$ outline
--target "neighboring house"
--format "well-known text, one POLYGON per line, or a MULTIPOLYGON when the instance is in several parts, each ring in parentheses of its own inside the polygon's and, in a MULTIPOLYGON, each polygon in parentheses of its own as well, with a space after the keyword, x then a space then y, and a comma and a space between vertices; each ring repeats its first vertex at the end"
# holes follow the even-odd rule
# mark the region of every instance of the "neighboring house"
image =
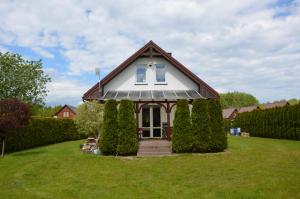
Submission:
POLYGON ((229 120, 234 120, 238 113, 238 109, 236 108, 226 108, 228 109, 224 109, 222 110, 223 118, 229 120))
POLYGON ((269 109, 277 107, 281 107, 288 106, 290 105, 288 101, 283 100, 281 101, 274 101, 276 102, 262 104, 263 108, 265 109, 269 109))
POLYGON ((96 100, 103 102, 109 99, 121 100, 122 99, 133 100, 137 126, 137 131, 141 131, 142 138, 161 138, 166 137, 170 140, 176 106, 177 99, 186 99, 191 102, 194 99, 202 98, 206 99, 211 98, 219 98, 219 94, 212 88, 178 61, 169 53, 168 53, 152 41, 150 41, 143 47, 122 63, 98 83, 97 83, 83 95, 83 101, 96 100))
POLYGON ((74 118, 75 114, 76 116, 76 107, 68 105, 64 105, 62 108, 57 111, 54 115, 54 117, 59 118, 72 118, 70 119, 74 118))
POLYGON ((261 110, 261 108, 257 105, 251 105, 253 106, 242 107, 238 109, 238 113, 250 112, 256 110, 261 110))

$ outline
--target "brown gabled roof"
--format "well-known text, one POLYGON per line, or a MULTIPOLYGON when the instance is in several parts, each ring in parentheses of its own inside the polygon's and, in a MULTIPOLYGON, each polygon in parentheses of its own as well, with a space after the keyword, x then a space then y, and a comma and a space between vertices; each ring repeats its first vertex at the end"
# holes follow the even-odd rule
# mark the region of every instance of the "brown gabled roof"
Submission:
POLYGON ((264 108, 265 109, 269 109, 277 107, 282 107, 290 105, 288 104, 290 103, 284 100, 280 101, 274 101, 276 102, 262 104, 264 108))
POLYGON ((69 105, 65 104, 64 106, 57 111, 54 115, 60 114, 58 113, 60 112, 66 107, 76 115, 76 107, 69 105))
POLYGON ((228 109, 223 109, 222 112, 223 118, 226 119, 230 118, 234 112, 238 112, 238 109, 236 108, 226 108, 228 109))
POLYGON ((260 110, 260 107, 257 105, 251 105, 253 106, 242 107, 238 109, 238 113, 249 112, 256 110, 260 110))
MULTIPOLYGON (((174 66, 180 71, 187 76, 199 86, 199 91, 204 97, 211 98, 218 98, 219 96, 218 92, 216 91, 206 83, 188 69, 182 64, 174 58, 173 58, 171 54, 165 51, 156 44, 151 40, 144 46, 126 60, 117 67, 100 81, 101 89, 110 81, 121 72, 125 69, 138 58, 144 54, 149 50, 152 51, 150 52, 155 51, 155 53, 160 55, 164 58, 170 63, 174 66)), ((86 92, 83 97, 83 100, 86 100, 88 96, 95 92, 98 85, 98 83, 96 83, 93 87, 86 92)), ((100 96, 102 95, 101 91, 98 92, 100 92, 100 96)))

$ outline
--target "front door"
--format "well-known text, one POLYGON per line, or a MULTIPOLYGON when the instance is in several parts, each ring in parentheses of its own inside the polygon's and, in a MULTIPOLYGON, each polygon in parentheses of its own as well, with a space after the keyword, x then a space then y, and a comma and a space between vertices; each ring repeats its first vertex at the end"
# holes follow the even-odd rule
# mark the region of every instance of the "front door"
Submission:
POLYGON ((146 106, 142 108, 142 127, 143 131, 142 136, 144 138, 161 138, 161 119, 160 106, 146 106))

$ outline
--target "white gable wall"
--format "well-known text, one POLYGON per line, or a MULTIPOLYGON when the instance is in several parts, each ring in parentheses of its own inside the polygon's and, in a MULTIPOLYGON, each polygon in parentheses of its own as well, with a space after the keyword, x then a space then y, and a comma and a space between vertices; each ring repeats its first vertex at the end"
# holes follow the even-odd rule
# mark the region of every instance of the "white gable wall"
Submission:
POLYGON ((120 73, 104 86, 104 92, 111 90, 119 90, 117 91, 126 90, 198 90, 198 85, 193 82, 193 81, 163 58, 153 58, 153 61, 158 64, 162 63, 165 65, 166 75, 166 85, 160 85, 156 84, 156 73, 155 71, 156 67, 154 66, 151 67, 147 66, 146 75, 146 81, 147 85, 140 85, 136 84, 136 66, 140 64, 148 64, 152 60, 149 58, 139 58, 135 61, 120 73))

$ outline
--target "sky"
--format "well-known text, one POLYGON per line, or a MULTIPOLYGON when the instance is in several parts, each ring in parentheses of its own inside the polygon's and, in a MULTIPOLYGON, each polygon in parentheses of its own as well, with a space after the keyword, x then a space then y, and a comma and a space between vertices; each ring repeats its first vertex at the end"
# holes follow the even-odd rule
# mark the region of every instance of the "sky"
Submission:
POLYGON ((155 42, 202 79, 219 92, 241 91, 253 94, 261 102, 295 98, 300 98, 300 0, 232 0, 228 1, 220 0, 165 0, 161 1, 146 0, 142 1, 128 0, 101 0, 97 1, 53 0, 26 0, 22 1, 12 0, 0 0, 0 51, 18 53, 28 60, 37 60, 42 59, 45 72, 52 78, 52 82, 46 86, 49 91, 46 101, 46 105, 70 104, 75 106, 82 102, 81 98, 84 93, 99 80, 94 71, 96 67, 100 68, 101 79, 150 40, 155 42))

